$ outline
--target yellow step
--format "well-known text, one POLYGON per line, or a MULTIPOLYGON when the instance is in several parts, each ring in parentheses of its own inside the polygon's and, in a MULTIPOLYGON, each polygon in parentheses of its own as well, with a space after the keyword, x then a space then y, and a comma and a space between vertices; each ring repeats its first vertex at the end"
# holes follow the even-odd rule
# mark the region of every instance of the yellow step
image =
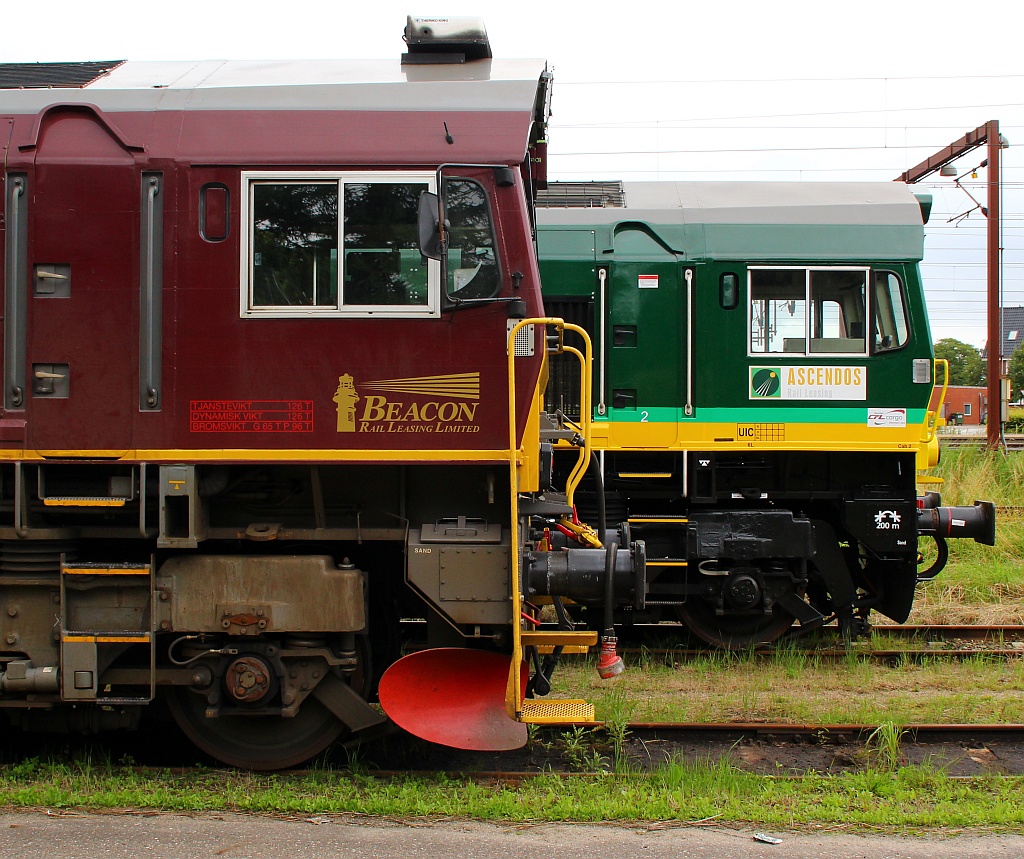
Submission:
POLYGON ((152 639, 152 634, 144 632, 89 632, 67 631, 62 633, 61 638, 62 642, 79 643, 150 643, 152 639))
POLYGON ((126 499, 103 496, 101 497, 48 497, 43 499, 44 506, 51 507, 124 507, 126 504, 126 499))
POLYGON ((583 700, 572 699, 556 700, 542 700, 528 699, 523 701, 520 722, 536 724, 598 724, 595 720, 595 709, 593 703, 583 700))
MULTIPOLYGON (((590 649, 590 645, 562 645, 561 655, 584 655, 589 653, 590 649)), ((553 653, 555 648, 553 645, 538 645, 537 649, 540 655, 549 655, 553 653)))
POLYGON ((62 572, 66 575, 82 575, 89 576, 100 575, 123 576, 131 575, 136 576, 150 576, 150 566, 138 564, 106 564, 72 563, 63 567, 62 572))
POLYGON ((668 479, 673 477, 675 473, 669 472, 618 472, 617 477, 627 479, 668 479))
POLYGON ((523 646, 546 646, 571 645, 587 647, 596 645, 598 641, 598 632, 590 630, 582 631, 554 630, 550 631, 521 631, 521 642, 523 646))

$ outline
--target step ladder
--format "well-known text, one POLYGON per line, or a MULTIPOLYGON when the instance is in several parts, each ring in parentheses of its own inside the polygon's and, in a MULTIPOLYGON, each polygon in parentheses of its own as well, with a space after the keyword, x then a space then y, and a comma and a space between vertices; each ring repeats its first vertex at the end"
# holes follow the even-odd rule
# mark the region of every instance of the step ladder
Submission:
MULTIPOLYGON (((547 333, 547 356, 566 353, 574 355, 580 364, 580 419, 573 435, 581 439, 576 463, 565 482, 565 506, 572 509, 574 493, 589 465, 591 449, 592 413, 591 403, 593 350, 589 335, 582 327, 555 317, 510 320, 508 332, 508 444, 511 510, 519 510, 519 491, 521 478, 535 485, 539 478, 529 460, 521 455, 518 433, 516 386, 516 351, 512 346, 515 337, 529 325, 554 326, 556 334, 547 333), (565 345, 565 332, 573 332, 580 338, 582 349, 565 345)), ((522 723, 596 725, 594 704, 583 700, 556 700, 524 698, 521 683, 521 669, 528 648, 537 648, 537 652, 549 652, 557 647, 583 653, 597 642, 597 633, 592 631, 526 629, 514 622, 512 660, 506 690, 506 713, 522 723)), ((523 595, 520 591, 520 558, 513 550, 511 575, 514 612, 519 615, 523 595)), ((512 547, 518 546, 518 527, 515 515, 512 524, 512 547)), ((534 395, 538 408, 543 402, 542 392, 535 390, 534 395)), ((539 409, 534 430, 539 434, 539 409)))
POLYGON ((154 564, 69 562, 62 555, 60 567, 60 596, 61 692, 63 700, 100 703, 106 705, 147 704, 155 698, 155 633, 153 628, 155 613, 154 564), (101 683, 101 670, 127 648, 141 645, 145 650, 147 667, 137 682, 101 683))
MULTIPOLYGON (((544 699, 523 699, 519 721, 530 724, 556 724, 597 725, 594 703, 580 699, 544 699)), ((598 643, 598 632, 591 630, 525 630, 520 632, 520 640, 523 647, 537 647, 541 654, 550 653, 556 647, 561 647, 563 653, 585 653, 598 643)))

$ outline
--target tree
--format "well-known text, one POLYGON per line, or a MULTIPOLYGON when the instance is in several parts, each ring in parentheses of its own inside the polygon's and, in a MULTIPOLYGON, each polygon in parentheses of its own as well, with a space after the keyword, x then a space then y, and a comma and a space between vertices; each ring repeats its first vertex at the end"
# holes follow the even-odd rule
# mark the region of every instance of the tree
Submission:
POLYGON ((956 386, 981 386, 986 384, 986 366, 980 351, 976 347, 953 338, 945 338, 935 343, 934 348, 935 358, 946 359, 949 363, 949 384, 956 386))
POLYGON ((1011 393, 1010 397, 1011 401, 1019 401, 1022 397, 1022 389, 1024 389, 1024 348, 1018 348, 1009 359, 1007 372, 1011 379, 1011 393))

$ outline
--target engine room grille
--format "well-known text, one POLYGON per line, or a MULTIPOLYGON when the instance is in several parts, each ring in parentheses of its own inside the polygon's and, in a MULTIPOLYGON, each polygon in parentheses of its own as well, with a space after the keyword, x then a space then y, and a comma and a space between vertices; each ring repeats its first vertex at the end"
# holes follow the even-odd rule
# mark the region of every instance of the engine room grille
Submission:
POLYGON ((592 208, 625 207, 624 185, 620 181, 598 182, 583 182, 567 181, 565 182, 549 182, 546 189, 538 191, 536 205, 543 208, 592 208))
POLYGON ((55 88, 79 88, 88 85, 123 63, 123 61, 115 61, 32 63, 0 63, 0 89, 55 88))
MULTIPOLYGON (((550 355, 549 368, 549 382, 545 397, 545 408, 549 413, 559 410, 569 417, 579 417, 581 409, 580 402, 580 374, 578 358, 570 354, 550 355)), ((545 312, 550 316, 563 318, 567 322, 579 325, 593 338, 594 328, 594 302, 588 299, 551 297, 545 299, 545 312)), ((584 341, 572 332, 566 333, 566 344, 582 350, 584 341)))

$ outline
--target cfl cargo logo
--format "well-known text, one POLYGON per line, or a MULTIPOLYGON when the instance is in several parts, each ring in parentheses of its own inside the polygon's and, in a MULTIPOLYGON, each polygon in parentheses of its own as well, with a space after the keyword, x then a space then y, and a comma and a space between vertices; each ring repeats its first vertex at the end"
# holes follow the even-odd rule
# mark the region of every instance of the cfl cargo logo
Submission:
POLYGON ((357 384, 351 374, 341 374, 333 400, 337 407, 337 432, 412 433, 476 433, 481 431, 476 419, 480 396, 479 372, 369 381, 357 384))
POLYGON ((873 427, 907 427, 907 416, 905 408, 889 408, 887 409, 869 409, 867 413, 867 425, 873 427))
POLYGON ((750 377, 750 397, 755 398, 779 398, 781 389, 781 368, 775 367, 762 367, 760 368, 751 368, 750 377))

